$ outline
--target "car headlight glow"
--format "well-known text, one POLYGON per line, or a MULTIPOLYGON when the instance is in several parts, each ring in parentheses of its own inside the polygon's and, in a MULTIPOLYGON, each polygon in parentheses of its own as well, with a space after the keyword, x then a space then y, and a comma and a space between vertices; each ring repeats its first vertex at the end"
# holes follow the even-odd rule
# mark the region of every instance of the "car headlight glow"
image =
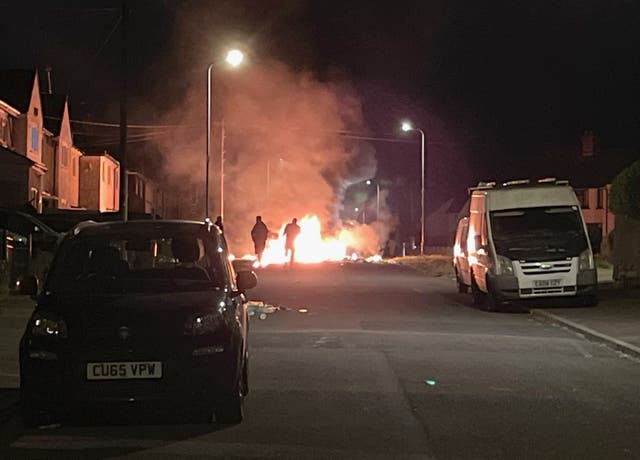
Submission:
POLYGON ((511 260, 505 256, 497 255, 496 266, 496 275, 513 275, 513 265, 511 260))
POLYGON ((56 317, 50 313, 39 312, 34 314, 31 325, 31 334, 34 336, 54 337, 61 338, 67 338, 68 334, 66 323, 60 318, 56 317))
POLYGON ((593 254, 591 249, 587 249, 581 253, 579 257, 579 271, 594 269, 595 268, 593 254))
POLYGON ((184 335, 196 336, 215 332, 220 326, 222 322, 222 316, 218 313, 209 313, 205 314, 192 315, 186 319, 184 327, 184 335))

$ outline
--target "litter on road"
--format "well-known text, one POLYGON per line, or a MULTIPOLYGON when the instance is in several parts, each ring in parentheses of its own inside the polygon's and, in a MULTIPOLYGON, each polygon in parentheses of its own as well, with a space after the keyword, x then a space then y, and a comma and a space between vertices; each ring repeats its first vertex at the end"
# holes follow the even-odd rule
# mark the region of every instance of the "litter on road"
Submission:
POLYGON ((267 315, 275 312, 280 309, 273 305, 266 304, 261 301, 249 301, 247 304, 249 316, 256 316, 260 319, 263 320, 267 318, 267 315))

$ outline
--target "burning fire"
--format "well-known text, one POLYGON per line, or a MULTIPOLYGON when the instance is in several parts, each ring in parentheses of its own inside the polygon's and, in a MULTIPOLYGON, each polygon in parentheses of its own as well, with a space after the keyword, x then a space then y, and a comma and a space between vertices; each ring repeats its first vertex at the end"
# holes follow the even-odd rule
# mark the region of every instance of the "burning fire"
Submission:
MULTIPOLYGON (((316 215, 306 215, 298 221, 301 231, 295 242, 295 262, 302 263, 316 263, 326 261, 341 261, 347 257, 347 248, 350 242, 347 231, 341 230, 335 237, 323 237, 321 233, 321 223, 316 215)), ((271 264, 283 264, 288 262, 285 252, 285 243, 284 228, 287 224, 283 224, 278 234, 278 238, 268 240, 262 259, 262 266, 267 266, 271 264)))
MULTIPOLYGON (((315 215, 306 215, 298 221, 301 231, 295 242, 295 263, 316 263, 328 261, 341 261, 347 259, 357 260, 360 256, 355 252, 347 252, 359 248, 364 247, 363 240, 372 235, 363 235, 363 231, 356 229, 342 229, 332 236, 322 236, 320 219, 315 215)), ((274 264, 286 264, 289 260, 285 252, 285 242, 284 229, 287 224, 283 224, 280 229, 277 238, 268 238, 261 265, 256 259, 253 267, 266 266, 274 264)), ((255 256, 245 255, 242 259, 255 259, 255 256)), ((380 256, 373 256, 376 262, 380 256)))

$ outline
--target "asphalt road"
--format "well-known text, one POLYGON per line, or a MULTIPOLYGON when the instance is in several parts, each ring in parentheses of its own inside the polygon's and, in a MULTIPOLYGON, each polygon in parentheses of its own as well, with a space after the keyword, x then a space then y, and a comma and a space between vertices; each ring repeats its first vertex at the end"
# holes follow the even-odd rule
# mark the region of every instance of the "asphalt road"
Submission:
POLYGON ((561 328, 535 320, 526 313, 488 313, 470 307, 468 296, 457 294, 452 279, 426 278, 401 267, 358 264, 269 269, 259 273, 259 287, 249 295, 282 308, 265 319, 251 318, 250 394, 246 401, 244 423, 227 428, 212 424, 178 424, 176 420, 147 418, 104 424, 96 413, 96 423, 90 426, 67 426, 50 429, 24 430, 16 415, 2 426, 0 458, 95 458, 158 459, 180 458, 403 459, 631 459, 640 458, 640 363, 561 328))

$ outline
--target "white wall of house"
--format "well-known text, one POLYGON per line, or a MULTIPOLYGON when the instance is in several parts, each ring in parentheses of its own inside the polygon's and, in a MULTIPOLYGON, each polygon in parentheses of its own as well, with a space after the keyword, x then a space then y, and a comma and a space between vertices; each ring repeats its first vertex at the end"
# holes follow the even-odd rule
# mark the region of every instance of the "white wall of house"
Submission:
POLYGON ((18 152, 25 154, 28 158, 37 163, 42 163, 41 148, 42 144, 43 118, 42 109, 39 86, 37 74, 34 74, 34 83, 32 89, 29 107, 27 113, 22 115, 24 130, 24 149, 18 152))
POLYGON ((57 192, 58 200, 58 207, 61 209, 68 209, 77 205, 77 198, 78 178, 77 169, 75 177, 73 173, 74 159, 70 124, 67 104, 65 103, 63 114, 60 127, 60 133, 58 137, 56 171, 58 188, 57 192))
POLYGON ((92 210, 98 210, 101 212, 110 212, 119 210, 119 163, 109 155, 106 154, 97 156, 79 155, 80 172, 79 191, 79 202, 82 207, 92 210))
POLYGON ((0 101, 0 146, 12 149, 13 147, 13 131, 14 119, 20 115, 18 111, 14 109, 10 106, 0 101))

